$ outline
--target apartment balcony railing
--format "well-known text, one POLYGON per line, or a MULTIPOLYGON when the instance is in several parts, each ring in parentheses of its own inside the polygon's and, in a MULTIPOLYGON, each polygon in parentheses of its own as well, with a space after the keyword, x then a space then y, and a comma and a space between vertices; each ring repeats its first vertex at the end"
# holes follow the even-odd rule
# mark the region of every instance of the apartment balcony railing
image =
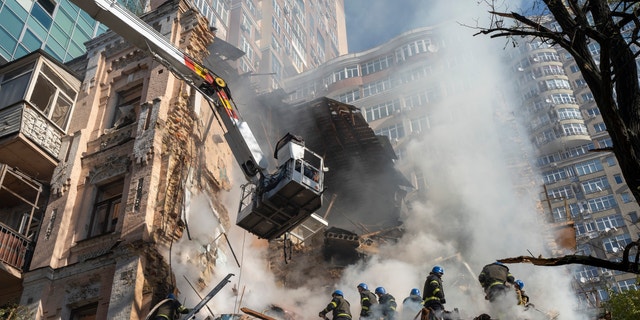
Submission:
POLYGON ((30 248, 31 241, 22 235, 14 231, 10 228, 2 223, 0 223, 0 261, 13 267, 18 269, 23 270, 30 254, 31 249, 30 248))

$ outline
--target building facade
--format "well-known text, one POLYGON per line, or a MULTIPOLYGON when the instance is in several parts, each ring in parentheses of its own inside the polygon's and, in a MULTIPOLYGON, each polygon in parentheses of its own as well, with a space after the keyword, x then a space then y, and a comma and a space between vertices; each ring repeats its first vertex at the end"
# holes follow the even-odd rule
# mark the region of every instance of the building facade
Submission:
POLYGON ((232 0, 231 4, 229 29, 226 40, 246 53, 237 63, 236 67, 241 74, 248 73, 252 77, 252 81, 260 91, 269 91, 281 88, 283 79, 293 76, 301 72, 313 69, 330 60, 347 52, 346 26, 343 0, 319 1, 285 0, 259 1, 253 0, 232 0))
MULTIPOLYGON (((0 196, 3 204, 0 210, 0 259, 2 263, 0 305, 20 304, 21 314, 31 319, 143 319, 153 305, 175 289, 175 278, 171 269, 171 255, 165 254, 171 242, 181 237, 185 227, 185 190, 208 193, 219 215, 221 226, 229 223, 224 207, 215 200, 217 192, 230 187, 226 169, 233 159, 229 147, 220 139, 223 133, 211 110, 184 82, 179 81, 168 69, 108 31, 87 43, 87 57, 64 66, 43 51, 37 51, 0 68, 3 90, 0 111, 7 127, 0 135, 0 196)), ((213 39, 206 21, 184 1, 168 1, 144 18, 164 33, 176 32, 174 43, 196 57, 213 39)), ((208 283, 210 274, 190 274, 192 283, 208 283)))

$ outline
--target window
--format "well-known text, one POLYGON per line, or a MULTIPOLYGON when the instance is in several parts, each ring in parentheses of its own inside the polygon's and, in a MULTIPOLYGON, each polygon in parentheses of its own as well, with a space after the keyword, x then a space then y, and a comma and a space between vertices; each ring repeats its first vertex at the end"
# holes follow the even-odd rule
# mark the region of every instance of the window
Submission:
POLYGON ((616 183, 617 184, 621 184, 623 183, 623 179, 621 175, 619 174, 614 174, 613 176, 614 180, 616 183))
POLYGON ((623 203, 628 203, 632 201, 632 198, 630 194, 631 193, 625 192, 621 194, 620 195, 623 203))
POLYGON ((427 116, 423 116, 416 119, 412 119, 410 122, 411 127, 410 129, 412 133, 419 133, 423 131, 425 131, 430 127, 429 120, 427 116))
POLYGON ((618 214, 614 214, 616 215, 612 215, 596 219, 595 220, 596 225, 598 231, 607 231, 612 228, 616 227, 623 227, 624 225, 624 221, 622 215, 618 214))
POLYGON ((590 174, 596 172, 602 171, 603 169, 602 163, 597 159, 593 159, 595 160, 592 160, 576 164, 575 167, 576 174, 579 176, 590 174))
POLYGON ((571 65, 570 67, 570 71, 573 73, 579 72, 580 70, 578 66, 576 65, 571 65))
POLYGON ((607 253, 614 253, 622 251, 627 244, 631 242, 631 237, 627 234, 622 234, 624 235, 620 235, 612 237, 607 238, 603 240, 603 244, 604 248, 607 253))
POLYGON ((550 199, 569 199, 574 197, 574 193, 570 185, 566 185, 561 187, 553 189, 549 189, 547 193, 550 199))
POLYGON ((375 133, 377 135, 383 135, 389 137, 389 138, 392 142, 397 139, 404 137, 405 135, 404 125, 401 123, 399 123, 394 125, 376 130, 375 133))
POLYGON ((585 194, 588 194, 602 191, 610 187, 607 179, 606 176, 602 176, 597 178, 588 180, 584 182, 582 182, 582 189, 584 190, 585 194))
POLYGON ((575 108, 559 108, 556 112, 558 116, 558 119, 562 120, 573 119, 583 119, 579 109, 575 108))
POLYGON ((620 281, 617 283, 621 293, 622 292, 633 290, 634 291, 638 289, 637 285, 636 284, 636 279, 634 278, 632 279, 631 279, 620 281))
POLYGON ((617 207, 617 204, 613 195, 607 195, 602 197, 591 199, 587 201, 589 209, 593 213, 610 209, 617 207))
POLYGON ((366 76, 366 75, 380 71, 390 67, 393 63, 393 56, 389 55, 378 59, 361 64, 362 76, 366 76))
POLYGON ((594 101, 594 97, 592 93, 588 92, 581 95, 581 97, 582 101, 586 103, 586 102, 590 102, 594 101))
POLYGON ((88 237, 92 237, 97 236, 115 231, 116 226, 118 221, 123 189, 124 189, 124 179, 120 179, 120 180, 98 187, 93 209, 88 237))
POLYGON ((596 133, 606 131, 606 125, 602 122, 594 124, 594 129, 596 133))
POLYGON ((366 97, 377 94, 390 89, 392 87, 390 78, 386 78, 372 83, 370 83, 363 85, 363 97, 366 97))
POLYGON ((638 221, 638 215, 636 211, 633 211, 628 213, 631 223, 636 224, 638 221))
POLYGON ((339 95, 336 100, 341 101, 339 102, 347 103, 360 99, 360 94, 359 89, 357 89, 352 91, 339 95))
POLYGON ((395 112, 400 111, 400 101, 397 99, 392 101, 388 101, 365 109, 364 111, 365 119, 369 122, 379 119, 387 117, 391 115, 395 112))
POLYGON ((86 305, 72 310, 71 313, 70 319, 73 320, 92 320, 97 319, 97 311, 98 303, 91 303, 93 304, 86 305))
POLYGON ((32 90, 31 96, 28 100, 49 119, 59 127, 64 130, 66 127, 71 114, 72 105, 77 93, 67 84, 63 80, 56 76, 56 74, 47 64, 43 64, 40 72, 32 90))
POLYGON ((13 104, 24 99, 31 75, 34 66, 31 64, 6 73, 0 82, 0 109, 13 104))
POLYGON ((136 121, 135 107, 140 104, 142 84, 139 84, 127 89, 117 92, 117 101, 114 109, 112 118, 108 127, 117 129, 123 127, 136 121))

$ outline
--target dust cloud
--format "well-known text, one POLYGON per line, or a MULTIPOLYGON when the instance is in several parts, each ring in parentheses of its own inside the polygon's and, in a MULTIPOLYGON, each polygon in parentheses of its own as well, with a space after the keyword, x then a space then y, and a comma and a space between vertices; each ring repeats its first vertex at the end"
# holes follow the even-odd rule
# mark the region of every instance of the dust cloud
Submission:
MULTIPOLYGON (((424 20, 426 25, 437 17, 447 16, 451 22, 445 23, 439 19, 435 31, 441 56, 435 63, 448 64, 447 73, 435 74, 425 81, 424 87, 437 87, 445 93, 441 99, 428 105, 429 127, 423 140, 411 142, 403 161, 421 169, 428 184, 428 200, 423 203, 413 203, 403 216, 405 235, 396 243, 382 246, 379 254, 346 268, 339 282, 305 288, 285 289, 277 283, 269 269, 266 245, 235 226, 228 230, 223 230, 206 196, 198 195, 192 198, 189 209, 191 241, 184 238, 172 247, 173 267, 180 290, 187 306, 198 301, 189 285, 181 278, 185 275, 192 277, 202 271, 202 259, 216 259, 216 268, 211 274, 210 288, 228 273, 236 274, 231 283, 208 304, 213 313, 238 313, 240 305, 261 311, 274 302, 297 313, 296 319, 314 319, 330 300, 331 290, 341 289, 350 303, 352 313, 356 319, 360 309, 356 284, 366 282, 372 290, 380 285, 394 296, 399 305, 413 287, 421 290, 425 279, 434 264, 446 269, 443 277, 447 311, 458 308, 463 319, 470 319, 482 313, 497 314, 485 299, 477 277, 483 266, 501 258, 531 254, 547 255, 543 230, 535 205, 540 186, 512 171, 506 153, 517 151, 523 162, 532 162, 534 153, 522 125, 520 101, 513 97, 512 78, 502 71, 508 69, 502 57, 506 52, 503 41, 472 35, 477 31, 461 24, 474 26, 487 17, 487 8, 476 1, 424 1, 424 7, 412 9, 422 14, 413 18, 424 20), (222 233, 226 231, 230 243, 242 267, 238 267, 222 233)), ((575 311, 577 302, 571 291, 571 274, 568 268, 554 267, 536 267, 526 264, 509 265, 512 275, 525 282, 525 289, 535 306, 526 313, 527 319, 545 319, 544 313, 555 312, 561 320, 587 319, 575 311)), ((237 186, 227 200, 229 211, 237 209, 237 186)), ((383 16, 377 17, 373 11, 369 11, 369 19, 388 19, 383 16)), ((521 313, 521 309, 512 306, 509 315, 521 313)), ((204 308, 197 318, 204 318, 209 312, 204 308)), ((504 1, 514 9, 518 4, 514 1, 504 1)), ((234 183, 236 187, 243 178, 238 176, 234 183)), ((236 216, 231 212, 232 225, 236 216)))

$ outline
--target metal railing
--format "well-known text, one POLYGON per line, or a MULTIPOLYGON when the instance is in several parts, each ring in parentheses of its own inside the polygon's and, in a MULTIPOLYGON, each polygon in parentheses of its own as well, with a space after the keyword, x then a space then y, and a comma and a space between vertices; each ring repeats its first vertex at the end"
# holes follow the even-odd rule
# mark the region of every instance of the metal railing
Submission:
POLYGON ((18 269, 23 270, 29 251, 30 243, 31 241, 0 222, 0 261, 18 269))

